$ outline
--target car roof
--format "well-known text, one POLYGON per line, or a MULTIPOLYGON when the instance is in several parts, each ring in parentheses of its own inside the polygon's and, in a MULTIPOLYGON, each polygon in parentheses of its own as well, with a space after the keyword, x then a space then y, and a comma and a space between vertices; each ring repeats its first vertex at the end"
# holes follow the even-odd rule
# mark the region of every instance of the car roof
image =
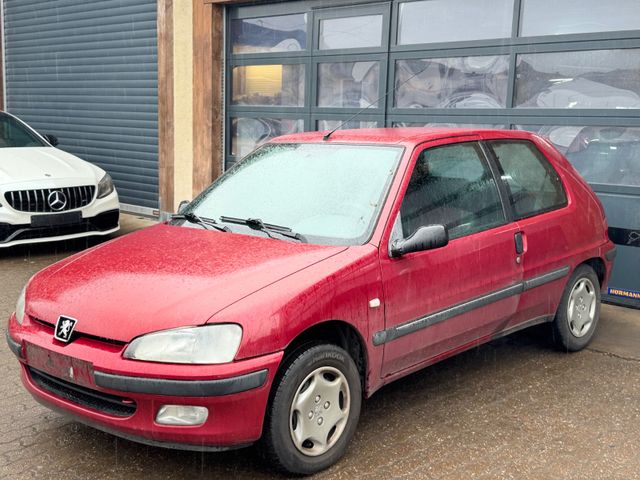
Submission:
MULTIPOLYGON (((337 143, 374 144, 392 144, 415 145, 428 141, 454 137, 478 136, 480 138, 492 137, 525 139, 530 138, 534 135, 526 131, 510 130, 482 129, 437 127, 403 127, 401 128, 385 128, 338 130, 331 134, 330 139, 326 142, 337 143)), ((324 142, 323 138, 327 131, 290 134, 275 138, 270 142, 281 143, 315 143, 324 142)))

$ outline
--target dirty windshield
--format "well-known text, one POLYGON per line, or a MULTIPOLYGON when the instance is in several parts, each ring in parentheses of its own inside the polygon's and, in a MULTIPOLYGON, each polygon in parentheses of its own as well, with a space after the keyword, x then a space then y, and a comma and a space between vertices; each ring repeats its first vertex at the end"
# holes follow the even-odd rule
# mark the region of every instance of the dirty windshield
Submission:
MULTIPOLYGON (((224 217, 261 219, 265 223, 285 226, 302 235, 312 243, 340 245, 360 244, 368 240, 403 150, 399 147, 385 146, 322 144, 273 144, 265 146, 252 154, 216 182, 191 204, 190 211, 200 216, 219 220, 224 217)), ((252 229, 243 229, 241 233, 249 233, 252 229)))

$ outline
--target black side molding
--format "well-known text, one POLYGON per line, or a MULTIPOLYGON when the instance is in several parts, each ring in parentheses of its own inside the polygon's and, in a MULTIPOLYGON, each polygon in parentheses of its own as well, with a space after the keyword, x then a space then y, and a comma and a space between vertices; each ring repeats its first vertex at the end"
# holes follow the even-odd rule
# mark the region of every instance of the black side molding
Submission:
POLYGON ((558 269, 501 289, 447 308, 434 313, 379 332, 374 333, 372 340, 374 346, 378 346, 460 315, 523 292, 565 277, 570 271, 570 267, 566 266, 558 269))
POLYGON ((22 346, 21 343, 15 341, 9 334, 8 329, 6 332, 6 340, 9 347, 12 352, 20 359, 24 358, 22 350, 22 346))
POLYGON ((267 378, 268 369, 263 370, 235 377, 213 380, 196 381, 186 380, 176 380, 123 376, 110 374, 98 371, 94 371, 95 381, 97 386, 117 391, 124 392, 149 394, 171 396, 183 396, 198 397, 221 396, 244 392, 264 385, 267 378))

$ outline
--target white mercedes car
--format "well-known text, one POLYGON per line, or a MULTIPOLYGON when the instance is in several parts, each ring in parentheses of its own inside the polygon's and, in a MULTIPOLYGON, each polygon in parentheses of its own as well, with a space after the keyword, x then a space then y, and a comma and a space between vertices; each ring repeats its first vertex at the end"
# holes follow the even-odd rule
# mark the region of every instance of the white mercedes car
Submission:
POLYGON ((0 248, 26 243, 36 243, 100 235, 107 235, 119 230, 119 200, 111 178, 105 171, 55 147, 57 140, 54 136, 40 134, 12 115, 0 111, 0 248))

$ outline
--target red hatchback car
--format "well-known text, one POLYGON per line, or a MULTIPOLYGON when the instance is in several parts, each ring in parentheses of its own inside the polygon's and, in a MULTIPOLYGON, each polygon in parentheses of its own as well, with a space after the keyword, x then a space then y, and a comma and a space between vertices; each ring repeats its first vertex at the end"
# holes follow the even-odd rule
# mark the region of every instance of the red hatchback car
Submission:
POLYGON ((240 447, 260 440, 267 458, 286 471, 307 474, 329 467, 343 455, 358 423, 362 401, 385 384, 462 351, 532 325, 549 322, 554 341, 565 351, 577 351, 589 344, 598 323, 601 291, 607 283, 615 254, 600 201, 572 167, 548 142, 530 133, 511 131, 431 129, 381 129, 301 134, 278 138, 248 156, 213 184, 170 221, 109 242, 70 257, 37 273, 24 288, 8 327, 8 343, 20 360, 24 385, 37 400, 96 428, 144 443, 181 449, 212 450, 240 447))

